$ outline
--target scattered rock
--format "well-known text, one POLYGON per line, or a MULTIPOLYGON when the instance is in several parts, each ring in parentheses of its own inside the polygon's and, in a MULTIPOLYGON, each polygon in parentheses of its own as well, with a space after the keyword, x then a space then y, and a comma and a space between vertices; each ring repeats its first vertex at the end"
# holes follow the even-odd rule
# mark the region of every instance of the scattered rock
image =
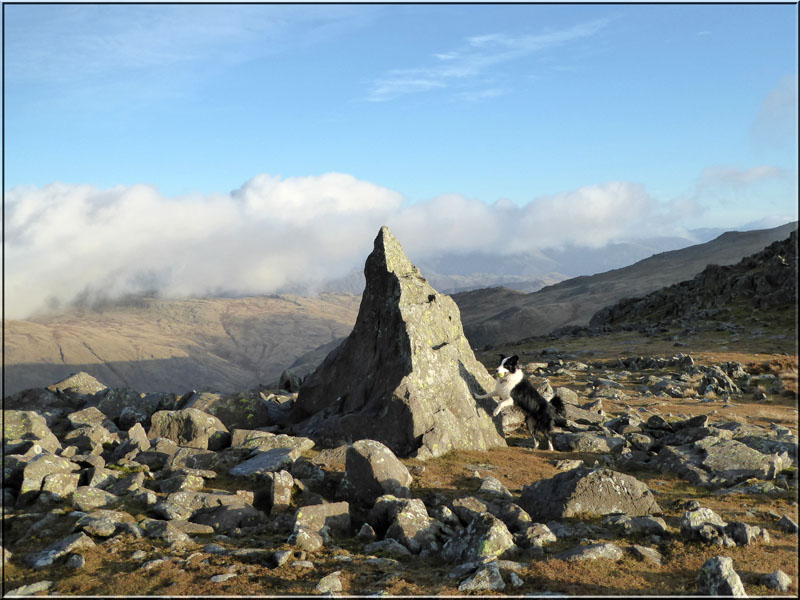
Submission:
POLYGON ((778 528, 788 533, 798 533, 798 524, 790 517, 783 515, 777 524, 778 528))
POLYGON ((21 586, 10 591, 5 594, 7 596, 29 596, 49 590, 54 584, 50 581, 40 581, 38 582, 21 586))
POLYGON ((776 589, 784 593, 788 592, 792 582, 792 578, 781 570, 777 570, 762 577, 762 584, 771 589, 776 589))
POLYGON ((405 556, 411 556, 411 552, 403 545, 393 539, 390 538, 366 544, 364 548, 365 553, 371 554, 379 552, 383 552, 392 556, 402 557, 405 556))
POLYGON ((291 464, 300 456, 300 450, 296 448, 275 448, 270 450, 259 452, 251 458, 237 465, 229 470, 229 475, 242 477, 261 476, 270 472, 274 472, 291 468, 291 464))
POLYGON ((570 549, 554 556, 554 558, 570 562, 577 561, 601 559, 619 560, 623 557, 623 552, 619 547, 612 543, 595 543, 570 549))
POLYGON ((344 494, 359 502, 371 506, 379 496, 386 494, 408 497, 410 493, 408 486, 412 483, 412 478, 406 467, 402 464, 388 447, 376 440, 362 439, 349 446, 347 450, 345 476, 343 486, 344 494))
POLYGON ((147 436, 152 440, 159 437, 169 439, 181 446, 206 450, 207 449, 217 450, 229 445, 230 437, 217 434, 228 434, 228 430, 218 418, 195 408, 158 411, 151 416, 151 426, 147 436))
POLYGON ((83 533, 79 532, 66 537, 51 544, 42 551, 29 554, 25 556, 25 562, 34 569, 37 569, 49 566, 56 560, 74 551, 95 546, 95 544, 90 537, 83 533))
POLYGON ((492 561, 483 565, 471 576, 462 582, 457 589, 460 591, 481 591, 486 590, 497 591, 501 591, 505 589, 506 585, 502 578, 499 568, 496 561, 492 561))
POLYGON ((340 577, 342 573, 341 571, 335 571, 323 577, 318 583, 315 588, 316 592, 321 594, 341 592, 343 587, 340 577))
POLYGON ((730 557, 716 556, 708 559, 702 567, 697 579, 697 593, 703 595, 747 597, 739 575, 733 570, 733 561, 730 557))
POLYGON ((503 522, 490 514, 484 514, 476 517, 463 532, 451 538, 445 543, 441 553, 442 558, 448 562, 481 562, 485 560, 501 557, 507 552, 515 547, 512 535, 503 522))
POLYGON ((79 486, 72 495, 72 503, 75 508, 84 512, 88 512, 98 508, 109 508, 118 504, 119 500, 115 495, 95 487, 83 486, 79 486))
POLYGON ((559 474, 549 479, 540 480, 523 488, 519 503, 534 519, 558 519, 580 515, 601 515, 613 513, 622 513, 634 516, 660 514, 661 510, 653 494, 646 485, 632 476, 607 469, 599 469, 595 470, 583 467, 559 474))
POLYGON ((72 554, 69 558, 65 564, 69 568, 76 569, 82 569, 85 565, 86 561, 84 557, 80 554, 72 554))
POLYGON ((654 549, 635 544, 627 548, 629 551, 636 559, 647 561, 660 566, 662 562, 662 555, 654 549))

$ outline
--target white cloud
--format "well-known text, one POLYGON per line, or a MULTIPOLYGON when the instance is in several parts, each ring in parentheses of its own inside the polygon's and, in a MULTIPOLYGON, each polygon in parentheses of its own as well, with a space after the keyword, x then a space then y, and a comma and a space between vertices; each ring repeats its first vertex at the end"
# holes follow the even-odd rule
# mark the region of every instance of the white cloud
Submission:
POLYGON ((222 292, 248 294, 271 293, 294 286, 313 285, 361 269, 380 225, 388 225, 414 261, 446 253, 481 251, 509 254, 565 245, 594 247, 626 237, 639 237, 662 227, 657 204, 638 183, 614 182, 536 198, 521 207, 504 199, 491 204, 452 193, 414 204, 405 203, 399 193, 346 174, 330 173, 317 176, 284 178, 264 174, 255 177, 230 194, 166 198, 153 187, 141 185, 106 189, 56 183, 40 188, 19 186, 6 193, 6 308, 9 318, 20 318, 46 306, 53 297, 66 304, 80 297, 113 297, 157 288, 166 297, 200 296, 222 292))

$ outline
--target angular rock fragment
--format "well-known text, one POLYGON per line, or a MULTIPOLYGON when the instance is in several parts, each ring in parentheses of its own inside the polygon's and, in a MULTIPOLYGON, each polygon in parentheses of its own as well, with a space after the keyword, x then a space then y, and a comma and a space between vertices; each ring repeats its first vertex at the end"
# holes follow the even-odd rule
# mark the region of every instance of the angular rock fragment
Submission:
POLYGON ((45 419, 35 411, 27 410, 2 410, 3 430, 2 434, 4 454, 9 454, 17 452, 23 453, 34 443, 39 445, 42 450, 53 453, 62 448, 62 444, 49 428, 45 419), (28 442, 28 447, 21 448, 24 442, 28 442))
POLYGON ((119 500, 117 496, 103 490, 87 486, 79 486, 72 495, 72 504, 79 510, 87 512, 97 508, 106 508, 115 506, 119 500))
POLYGON ((702 567, 697 579, 697 593, 703 595, 726 596, 747 597, 739 575, 734 571, 732 559, 728 557, 718 556, 707 559, 702 567))
POLYGON ((47 387, 52 391, 61 391, 84 395, 91 395, 107 389, 107 386, 88 373, 84 372, 77 372, 58 382, 47 387))
POLYGON ((159 411, 153 414, 151 420, 151 426, 147 436, 152 440, 158 437, 170 439, 179 445, 192 448, 217 450, 229 445, 230 439, 227 428, 219 419, 209 414, 194 408, 171 411, 159 411))
POLYGON ((498 565, 496 561, 492 561, 483 565, 471 576, 462 582, 457 589, 460 591, 480 591, 484 590, 501 591, 505 589, 506 585, 502 578, 498 565))
POLYGON ((776 589, 784 593, 789 591, 792 581, 791 577, 781 570, 777 570, 762 577, 762 584, 771 589, 776 589))
POLYGON ((628 550, 636 559, 644 561, 648 561, 656 565, 661 565, 663 556, 655 549, 635 544, 628 548, 628 550))
POLYGON ((343 481, 343 494, 366 505, 371 505, 380 495, 391 494, 398 496, 410 496, 408 486, 412 483, 412 478, 407 468, 396 457, 388 447, 378 441, 365 439, 357 441, 348 447, 346 457, 345 477, 343 481))
POLYGON ((332 531, 342 534, 349 534, 350 524, 349 504, 346 502, 335 502, 301 507, 295 514, 294 528, 303 527, 316 532, 320 532, 326 527, 332 531))
POLYGON ((515 547, 513 537, 503 522, 490 514, 484 514, 475 518, 462 533, 449 539, 444 545, 440 556, 446 561, 454 563, 473 562, 481 562, 488 559, 501 557, 508 551, 515 547))
POLYGON ((438 544, 436 540, 436 536, 439 530, 436 521, 430 518, 422 501, 418 499, 411 499, 403 502, 401 507, 397 512, 385 535, 387 539, 395 539, 404 545, 413 553, 418 553, 426 549, 432 551, 438 550, 438 544))

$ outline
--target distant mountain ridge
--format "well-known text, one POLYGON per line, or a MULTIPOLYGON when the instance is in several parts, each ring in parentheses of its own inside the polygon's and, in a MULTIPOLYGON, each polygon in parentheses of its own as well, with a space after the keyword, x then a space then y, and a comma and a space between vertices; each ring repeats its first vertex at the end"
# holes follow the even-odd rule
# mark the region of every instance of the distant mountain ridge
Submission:
MULTIPOLYGON (((277 382, 282 371, 291 365, 311 369, 327 352, 314 350, 350 334, 361 302, 358 295, 325 293, 311 298, 291 295, 181 300, 142 298, 99 306, 100 310, 73 308, 27 320, 5 320, 3 389, 5 396, 23 389, 48 385, 83 370, 111 387, 129 386, 139 391, 187 391, 192 389, 227 392, 244 390, 277 382)), ((481 289, 452 295, 459 307, 466 335, 474 347, 502 343, 551 332, 565 325, 586 325, 596 312, 625 298, 638 297, 695 276, 710 264, 730 265, 787 236, 797 225, 792 223, 777 228, 744 232, 729 232, 708 243, 654 255, 630 266, 595 275, 570 279, 528 294, 506 288, 481 289)))
MULTIPOLYGON (((534 292, 569 278, 591 275, 626 266, 658 253, 682 248, 712 240, 726 230, 717 228, 703 228, 688 231, 684 236, 658 236, 610 243, 591 249, 573 244, 531 251, 505 254, 480 250, 459 253, 449 252, 436 256, 428 256, 412 260, 432 286, 440 292, 450 294, 490 287, 501 287, 526 292, 534 292)), ((361 269, 354 269, 351 273, 343 277, 327 281, 317 287, 324 292, 361 294, 364 287, 364 277, 361 269)), ((313 294, 315 290, 308 286, 294 286, 280 291, 297 295, 313 294)))
POLYGON ((742 232, 727 232, 709 242, 654 255, 629 266, 590 276, 573 278, 528 294, 502 288, 490 288, 455 294, 453 298, 459 306, 466 335, 475 348, 512 342, 525 338, 546 334, 566 326, 587 326, 591 318, 596 312, 625 298, 640 297, 657 290, 692 278, 710 264, 727 265, 733 264, 775 242, 786 238, 798 226, 796 221, 775 228, 742 232))

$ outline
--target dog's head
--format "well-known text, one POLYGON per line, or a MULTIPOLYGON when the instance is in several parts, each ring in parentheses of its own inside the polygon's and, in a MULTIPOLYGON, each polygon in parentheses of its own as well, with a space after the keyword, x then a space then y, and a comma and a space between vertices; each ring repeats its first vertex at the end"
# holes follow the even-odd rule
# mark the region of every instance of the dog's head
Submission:
POLYGON ((519 368, 518 364, 519 360, 519 356, 515 355, 508 357, 500 353, 500 363, 496 370, 497 376, 501 379, 509 375, 517 372, 519 368))

